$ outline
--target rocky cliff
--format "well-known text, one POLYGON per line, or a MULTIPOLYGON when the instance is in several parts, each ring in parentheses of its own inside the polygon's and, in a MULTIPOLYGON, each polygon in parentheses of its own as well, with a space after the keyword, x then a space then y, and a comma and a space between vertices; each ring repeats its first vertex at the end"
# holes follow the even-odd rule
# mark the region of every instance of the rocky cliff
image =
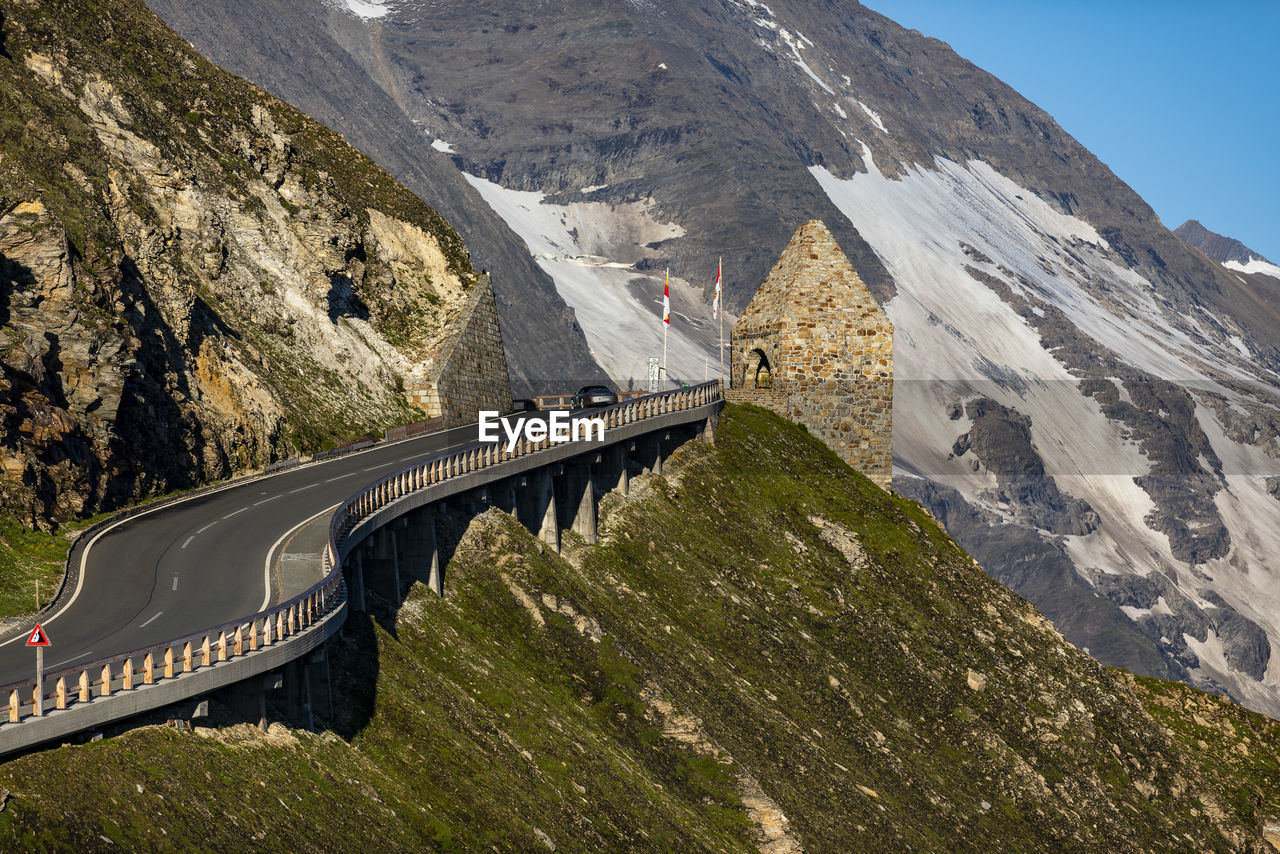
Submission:
POLYGON ((438 214, 331 131, 202 58, 138 2, 6 2, 0 6, 0 402, 5 428, 0 444, 0 501, 30 523, 41 524, 107 509, 144 495, 190 485, 415 416, 402 395, 403 378, 423 371, 472 303, 477 278, 461 238, 438 214))

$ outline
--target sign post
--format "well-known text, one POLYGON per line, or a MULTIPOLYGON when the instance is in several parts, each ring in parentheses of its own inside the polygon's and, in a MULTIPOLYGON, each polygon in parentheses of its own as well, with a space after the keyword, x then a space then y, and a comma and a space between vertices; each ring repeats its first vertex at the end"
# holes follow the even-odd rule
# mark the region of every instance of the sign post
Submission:
POLYGON ((34 716, 43 716, 43 657, 44 648, 50 645, 49 639, 41 625, 37 623, 26 642, 27 647, 36 647, 36 685, 34 697, 34 716))

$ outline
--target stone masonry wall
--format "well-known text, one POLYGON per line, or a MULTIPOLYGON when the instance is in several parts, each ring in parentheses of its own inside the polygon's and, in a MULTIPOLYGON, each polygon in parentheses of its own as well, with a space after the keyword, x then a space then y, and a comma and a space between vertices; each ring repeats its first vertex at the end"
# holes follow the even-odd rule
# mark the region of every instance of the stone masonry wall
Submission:
POLYGON ((475 422, 478 411, 483 409, 508 412, 513 404, 506 359, 491 282, 487 275, 476 284, 475 302, 462 322, 456 339, 441 352, 448 353, 439 365, 428 374, 427 382, 410 390, 410 394, 416 394, 430 417, 443 416, 447 427, 475 422))
POLYGON ((892 470, 892 423, 893 327, 822 223, 813 221, 800 227, 770 274, 733 329, 731 337, 731 383, 728 400, 762 405, 806 427, 853 467, 887 490, 890 486, 892 470), (768 364, 768 387, 759 385, 761 355, 768 364))

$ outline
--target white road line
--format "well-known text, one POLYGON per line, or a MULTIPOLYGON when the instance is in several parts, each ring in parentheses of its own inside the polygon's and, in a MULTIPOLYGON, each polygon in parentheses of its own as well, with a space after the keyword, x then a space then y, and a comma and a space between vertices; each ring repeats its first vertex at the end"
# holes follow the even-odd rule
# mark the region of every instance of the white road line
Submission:
POLYGON ((93 653, 92 649, 81 654, 71 658, 48 665, 48 669, 52 670, 57 668, 64 664, 68 664, 79 659, 87 657, 93 653))
POLYGON ((176 591, 178 587, 179 578, 175 575, 173 579, 172 590, 176 591))
POLYGON ((338 480, 353 476, 362 472, 352 472, 347 474, 333 477, 322 482, 325 483, 329 483, 338 480))
POLYGON ((243 507, 239 509, 222 517, 223 521, 224 520, 228 519, 248 509, 247 507, 243 507))
POLYGON ((180 548, 182 549, 186 549, 194 539, 196 535, 190 535, 180 548))
POLYGON ((197 535, 202 533, 217 524, 216 520, 209 523, 204 526, 196 531, 197 535))
POLYGON ((259 610, 266 610, 270 603, 272 592, 271 578, 272 574, 272 554, 290 537, 297 531, 317 518, 326 514, 331 514, 342 502, 338 503, 317 513, 299 523, 284 533, 269 549, 264 564, 264 584, 265 588, 264 599, 259 610))
POLYGON ((258 506, 266 503, 280 497, 279 494, 271 497, 255 502, 253 506, 258 506))
POLYGON ((293 490, 290 490, 288 494, 294 494, 311 488, 313 486, 310 484, 308 484, 293 490))
POLYGON ((154 615, 139 626, 139 628, 144 628, 163 614, 163 611, 159 611, 154 615))
POLYGON ((368 467, 361 469, 361 472, 367 472, 382 468, 390 464, 389 462, 381 464, 368 467))

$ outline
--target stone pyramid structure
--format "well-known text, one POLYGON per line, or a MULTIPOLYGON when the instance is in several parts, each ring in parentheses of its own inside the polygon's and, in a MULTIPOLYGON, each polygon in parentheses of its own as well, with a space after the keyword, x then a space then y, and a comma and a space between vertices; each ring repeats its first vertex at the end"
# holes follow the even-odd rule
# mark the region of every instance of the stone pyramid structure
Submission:
POLYGON ((765 406, 808 428, 853 467, 887 490, 891 486, 892 444, 893 326, 824 224, 816 219, 799 227, 760 288, 734 326, 731 335, 731 387, 728 399, 765 406))

